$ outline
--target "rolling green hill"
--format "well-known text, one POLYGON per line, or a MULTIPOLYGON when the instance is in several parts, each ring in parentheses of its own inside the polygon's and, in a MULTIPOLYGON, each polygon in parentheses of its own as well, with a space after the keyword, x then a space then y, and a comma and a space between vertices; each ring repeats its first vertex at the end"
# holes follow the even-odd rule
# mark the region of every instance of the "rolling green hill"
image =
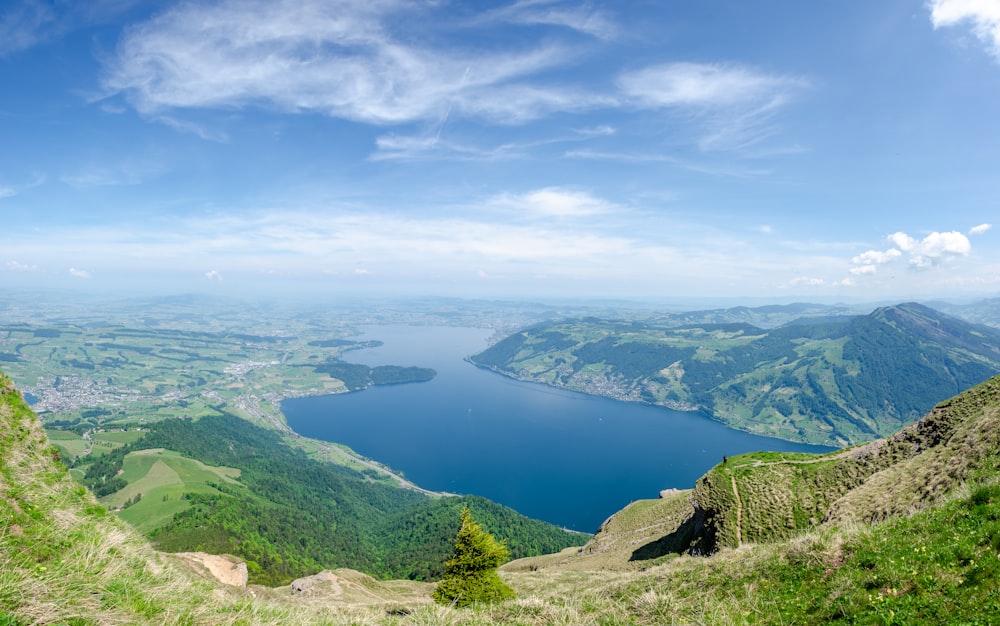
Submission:
POLYGON ((628 401, 646 402, 684 410, 700 410, 730 426, 773 437, 838 446, 866 441, 889 434, 914 421, 937 402, 1000 372, 1000 331, 953 318, 918 304, 911 303, 882 308, 863 316, 806 317, 769 330, 743 323, 693 324, 680 327, 589 318, 540 324, 515 334, 470 358, 471 362, 509 376, 628 401))

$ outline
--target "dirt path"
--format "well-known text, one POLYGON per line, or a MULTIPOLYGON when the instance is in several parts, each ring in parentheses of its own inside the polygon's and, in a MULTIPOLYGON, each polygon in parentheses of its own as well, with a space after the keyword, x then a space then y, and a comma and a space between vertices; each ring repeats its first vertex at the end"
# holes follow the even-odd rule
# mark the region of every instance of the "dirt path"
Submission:
POLYGON ((742 546, 742 510, 743 506, 735 477, 730 473, 731 485, 737 503, 736 516, 736 533, 737 547, 742 546))

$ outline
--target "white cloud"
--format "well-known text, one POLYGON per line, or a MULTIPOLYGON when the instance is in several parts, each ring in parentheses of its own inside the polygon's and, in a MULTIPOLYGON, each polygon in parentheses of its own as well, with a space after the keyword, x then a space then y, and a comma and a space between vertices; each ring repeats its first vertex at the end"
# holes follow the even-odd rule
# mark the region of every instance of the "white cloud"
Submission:
POLYGON ((763 73, 748 67, 682 62, 661 64, 626 73, 619 77, 618 85, 628 102, 642 108, 691 110, 703 116, 702 124, 704 128, 700 144, 704 150, 734 149, 749 146, 774 131, 766 124, 774 111, 789 102, 793 94, 805 87, 807 82, 799 78, 763 73))
POLYGON ((825 285, 825 281, 821 278, 801 276, 803 277, 797 277, 789 281, 787 285, 789 287, 798 287, 802 286, 809 287, 817 287, 825 285))
POLYGON ((14 271, 33 272, 38 270, 38 267, 33 265, 24 264, 14 260, 12 260, 7 262, 6 266, 8 270, 14 271))
POLYGON ((770 225, 760 225, 762 226, 758 227, 759 232, 766 234, 771 234, 774 232, 774 228, 770 225))
POLYGON ((614 135, 617 131, 615 127, 608 125, 600 125, 595 127, 575 129, 575 132, 580 135, 585 137, 608 136, 614 135))
POLYGON ((724 107, 736 105, 775 106, 784 102, 791 91, 803 85, 802 81, 788 77, 764 74, 745 67, 680 62, 662 64, 623 74, 619 79, 619 84, 626 95, 639 105, 649 107, 695 106, 700 107, 724 107))
POLYGON ((221 273, 213 269, 208 271, 204 274, 205 278, 211 281, 215 281, 220 282, 222 281, 222 277, 221 273))
POLYGON ((877 272, 877 265, 859 265, 849 269, 849 272, 853 275, 857 276, 873 274, 877 272))
POLYGON ((970 235, 977 235, 984 234, 992 228, 992 224, 986 223, 975 226, 968 231, 970 235))
POLYGON ((506 194, 494 198, 492 202, 497 206, 514 208, 531 216, 568 218, 590 216, 615 210, 615 205, 588 193, 552 187, 540 189, 519 195, 506 194))
POLYGON ((1000 3, 995 0, 932 0, 929 4, 931 11, 931 20, 935 29, 943 27, 953 26, 963 23, 969 23, 975 35, 1000 62, 1000 3))
POLYGON ((854 257, 852 261, 855 265, 874 266, 885 264, 903 255, 899 250, 893 248, 885 251, 870 250, 854 257))
POLYGON ((0 199, 12 197, 16 196, 26 191, 42 185, 45 181, 45 175, 35 173, 33 180, 29 182, 18 185, 0 185, 0 199))
POLYGON ((85 279, 90 279, 93 277, 89 271, 73 267, 69 267, 68 273, 72 276, 76 278, 85 279))
POLYGON ((925 270, 960 257, 968 256, 971 251, 971 244, 965 235, 956 231, 948 232, 933 232, 922 239, 917 239, 902 232, 897 232, 887 236, 887 240, 895 246, 887 250, 869 250, 852 258, 851 262, 854 267, 849 268, 849 273, 854 276, 867 276, 877 273, 878 267, 892 262, 905 256, 910 267, 916 270, 925 270))
POLYGON ((917 240, 900 231, 889 236, 889 240, 908 255, 908 262, 913 269, 927 269, 949 260, 963 256, 968 256, 971 250, 971 244, 965 235, 956 231, 948 232, 932 232, 921 240, 917 240))
POLYGON ((521 0, 484 16, 485 20, 497 19, 522 24, 536 24, 561 26, 603 39, 613 39, 618 33, 618 27, 606 13, 576 2, 569 3, 558 0, 521 0))
POLYGON ((6 0, 0 12, 0 57, 30 48, 82 27, 105 22, 130 8, 138 0, 88 0, 84 2, 46 2, 35 0, 6 0))
POLYGON ((125 92, 139 110, 154 117, 172 109, 260 105, 288 112, 314 112, 375 125, 437 120, 448 112, 506 123, 520 123, 559 110, 589 109, 605 99, 570 89, 533 84, 526 79, 539 71, 565 63, 567 50, 543 43, 523 51, 491 53, 470 50, 441 52, 394 38, 389 23, 416 17, 426 5, 398 0, 383 0, 361 3, 344 0, 259 0, 240 2, 232 0, 208 5, 182 4, 127 32, 120 43, 117 56, 107 69, 104 84, 109 93, 125 92))

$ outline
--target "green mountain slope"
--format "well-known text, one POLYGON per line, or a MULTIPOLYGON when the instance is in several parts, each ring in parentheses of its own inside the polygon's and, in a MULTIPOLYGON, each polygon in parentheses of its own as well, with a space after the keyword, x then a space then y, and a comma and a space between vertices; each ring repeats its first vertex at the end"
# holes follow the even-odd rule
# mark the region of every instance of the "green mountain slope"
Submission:
POLYGON ((238 555, 248 561, 252 583, 281 584, 320 570, 347 566, 381 578, 437 579, 450 553, 455 521, 461 508, 467 505, 490 531, 507 540, 513 554, 520 556, 549 552, 584 543, 588 537, 533 520, 486 499, 471 497, 438 498, 371 478, 362 472, 308 457, 304 452, 287 444, 280 434, 231 415, 214 415, 195 420, 167 420, 150 424, 140 440, 109 452, 89 466, 83 482, 100 494, 108 484, 115 486, 107 492, 109 501, 120 501, 115 492, 135 492, 122 481, 124 460, 138 450, 167 449, 212 466, 236 469, 238 478, 213 481, 211 490, 193 490, 181 496, 187 505, 150 533, 155 545, 166 551, 203 551, 238 555))
POLYGON ((188 624, 315 623, 334 618, 329 611, 300 608, 262 598, 248 606, 247 598, 225 592, 216 585, 192 578, 155 550, 129 526, 108 513, 84 488, 71 480, 54 447, 50 446, 37 420, 9 379, 0 373, 0 625, 17 626, 32 624, 70 624, 79 626, 105 624, 188 624))
POLYGON ((510 376, 618 399, 703 411, 733 427, 786 439, 839 446, 883 437, 916 420, 937 402, 1000 372, 1000 331, 955 319, 915 303, 882 308, 863 316, 803 318, 769 331, 743 323, 665 327, 642 323, 588 319, 541 324, 510 336, 470 359, 473 363, 510 376))
POLYGON ((584 550, 524 559, 507 564, 503 569, 523 586, 586 580, 594 585, 580 602, 595 602, 598 594, 615 598, 598 611, 629 615, 635 623, 790 623, 989 624, 1000 619, 1000 379, 996 377, 937 406, 918 422, 885 439, 826 455, 758 453, 730 458, 700 479, 693 490, 671 493, 658 500, 636 502, 611 517, 584 550))

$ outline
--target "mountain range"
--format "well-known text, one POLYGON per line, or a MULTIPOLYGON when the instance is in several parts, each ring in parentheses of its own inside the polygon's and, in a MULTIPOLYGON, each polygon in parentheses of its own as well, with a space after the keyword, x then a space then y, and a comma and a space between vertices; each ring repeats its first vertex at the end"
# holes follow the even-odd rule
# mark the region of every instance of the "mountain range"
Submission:
POLYGON ((675 316, 665 322, 608 320, 591 318, 545 322, 508 336, 470 359, 475 364, 515 378, 619 399, 700 411, 733 427, 778 438, 840 447, 885 436, 916 420, 937 402, 1000 372, 1000 329, 971 323, 914 303, 878 308, 869 314, 801 317, 767 330, 744 322, 676 324, 675 316))

